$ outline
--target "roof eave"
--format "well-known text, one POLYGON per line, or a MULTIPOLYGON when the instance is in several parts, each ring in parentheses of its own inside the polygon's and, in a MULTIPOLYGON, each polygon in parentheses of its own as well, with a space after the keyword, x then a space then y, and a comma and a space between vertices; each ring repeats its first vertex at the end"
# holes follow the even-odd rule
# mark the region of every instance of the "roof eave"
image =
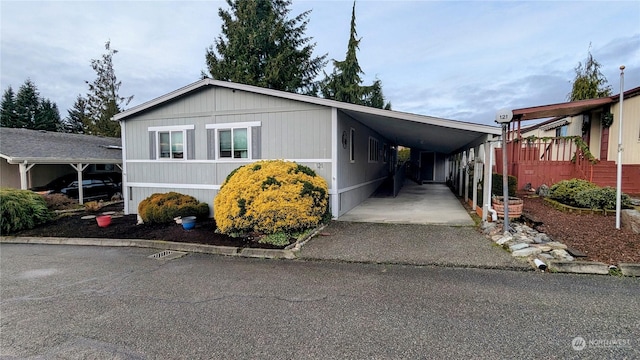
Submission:
POLYGON ((7 157, 3 156, 9 164, 15 165, 22 164, 76 164, 80 163, 85 164, 122 164, 122 158, 114 159, 90 159, 86 158, 78 159, 71 158, 65 159, 39 158, 29 157, 7 157))
POLYGON ((459 129, 463 130, 500 135, 501 131, 499 127, 495 126, 463 122, 455 120, 444 119, 425 115, 420 115, 396 111, 375 108, 305 95, 281 91, 225 81, 209 79, 203 79, 164 95, 139 105, 114 116, 112 120, 123 121, 138 113, 149 109, 168 101, 185 95, 200 88, 207 86, 217 86, 226 88, 282 98, 323 106, 344 110, 354 111, 368 114, 395 118, 433 125, 459 129))

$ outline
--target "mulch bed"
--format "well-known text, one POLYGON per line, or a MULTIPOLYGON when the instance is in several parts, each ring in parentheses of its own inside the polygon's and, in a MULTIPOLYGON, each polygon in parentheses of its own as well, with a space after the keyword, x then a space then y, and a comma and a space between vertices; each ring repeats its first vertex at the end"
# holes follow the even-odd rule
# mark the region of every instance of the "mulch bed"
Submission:
POLYGON ((236 238, 214 232, 216 227, 214 219, 198 220, 194 229, 186 230, 180 225, 175 223, 165 224, 143 224, 137 225, 137 215, 128 215, 113 218, 109 226, 102 228, 98 226, 95 219, 80 219, 86 215, 95 215, 110 211, 123 211, 123 206, 122 202, 102 207, 98 213, 80 212, 69 213, 51 222, 35 228, 21 231, 10 235, 37 237, 66 237, 89 238, 135 239, 160 240, 226 246, 274 249, 282 249, 271 245, 259 243, 256 237, 250 236, 236 238))
POLYGON ((534 219, 537 223, 535 229, 548 235, 554 240, 561 242, 572 248, 587 254, 587 260, 598 261, 608 264, 631 263, 640 263, 640 234, 636 234, 627 229, 615 229, 615 215, 583 214, 571 214, 557 210, 546 204, 542 198, 523 196, 524 204, 523 213, 526 217, 534 219))

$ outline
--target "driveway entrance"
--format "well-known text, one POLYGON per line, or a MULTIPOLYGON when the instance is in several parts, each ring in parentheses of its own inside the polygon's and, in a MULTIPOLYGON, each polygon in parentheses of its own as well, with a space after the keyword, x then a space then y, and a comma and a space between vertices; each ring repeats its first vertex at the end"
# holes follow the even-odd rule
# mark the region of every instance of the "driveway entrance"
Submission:
POLYGON ((411 224, 435 224, 459 226, 473 226, 474 222, 464 207, 447 186, 443 184, 426 184, 420 185, 412 181, 407 180, 397 197, 371 197, 336 220, 340 221, 386 223, 411 224))

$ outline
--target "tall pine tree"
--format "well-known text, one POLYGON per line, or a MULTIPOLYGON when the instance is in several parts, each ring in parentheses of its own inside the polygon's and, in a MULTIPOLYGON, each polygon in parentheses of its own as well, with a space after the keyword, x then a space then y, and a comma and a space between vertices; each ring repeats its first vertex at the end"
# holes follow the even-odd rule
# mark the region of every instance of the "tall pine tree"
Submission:
POLYGON ((118 51, 110 48, 110 43, 108 40, 105 44, 106 53, 102 55, 102 59, 95 59, 91 60, 91 67, 96 72, 97 78, 92 82, 86 81, 89 88, 86 100, 87 110, 89 116, 85 125, 85 132, 89 134, 113 137, 120 137, 120 127, 118 123, 112 120, 112 117, 121 111, 132 100, 133 96, 125 97, 120 96, 118 92, 121 84, 117 79, 113 65, 113 57, 118 51))
POLYGON ((304 35, 308 21, 309 10, 291 19, 287 18, 292 0, 227 0, 230 10, 220 8, 218 13, 222 20, 222 33, 208 49, 205 56, 208 70, 213 79, 230 81, 290 92, 311 93, 315 87, 314 79, 325 64, 326 55, 313 57, 314 43, 310 43, 312 39, 304 35))
POLYGON ((2 111, 1 126, 5 127, 22 128, 38 130, 57 131, 61 130, 61 122, 59 112, 56 104, 48 99, 41 99, 37 87, 30 79, 27 79, 23 85, 19 88, 18 93, 14 95, 12 88, 10 87, 4 92, 2 100, 2 111))
POLYGON ((574 69, 576 74, 572 86, 572 90, 568 97, 569 101, 574 101, 604 97, 610 96, 612 91, 611 86, 607 84, 607 80, 600 70, 601 64, 594 59, 590 51, 591 45, 589 47, 588 55, 584 63, 579 62, 577 66, 574 69))
POLYGON ((78 95, 72 109, 67 110, 68 114, 63 123, 63 131, 69 133, 76 133, 81 134, 85 133, 84 128, 85 124, 90 122, 89 117, 86 100, 80 95, 78 95))
POLYGON ((33 129, 38 130, 43 130, 55 132, 62 130, 62 125, 60 116, 59 111, 56 104, 52 102, 48 99, 42 99, 39 104, 37 112, 35 116, 35 120, 34 124, 33 129))
POLYGON ((357 53, 361 39, 357 38, 355 10, 355 1, 353 2, 350 35, 345 60, 341 61, 333 60, 334 69, 330 75, 325 74, 325 78, 320 85, 320 90, 323 97, 343 102, 362 105, 379 108, 391 109, 391 104, 385 102, 382 90, 382 84, 380 80, 376 80, 371 86, 363 86, 361 75, 364 75, 357 58, 357 53))
POLYGON ((16 113, 17 117, 16 122, 17 127, 21 128, 34 129, 35 125, 35 118, 38 111, 39 101, 40 103, 39 93, 35 84, 29 79, 27 79, 24 84, 20 86, 16 96, 16 113))
POLYGON ((11 86, 9 86, 3 94, 0 106, 1 107, 0 118, 0 127, 9 127, 13 128, 18 127, 18 123, 16 111, 15 98, 16 96, 11 86))

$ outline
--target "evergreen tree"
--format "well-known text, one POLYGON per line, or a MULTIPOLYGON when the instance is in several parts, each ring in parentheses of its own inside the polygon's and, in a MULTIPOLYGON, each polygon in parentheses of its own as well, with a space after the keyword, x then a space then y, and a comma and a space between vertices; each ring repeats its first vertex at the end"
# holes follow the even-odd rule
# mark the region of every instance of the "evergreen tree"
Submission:
POLYGON ((77 133, 82 134, 85 132, 84 129, 85 124, 90 123, 86 100, 80 95, 78 95, 73 105, 73 108, 68 110, 68 114, 63 123, 63 131, 69 133, 77 133))
POLYGON ((357 38, 355 10, 355 2, 354 0, 352 11, 350 34, 346 56, 344 61, 333 60, 334 69, 330 75, 325 74, 325 78, 320 85, 320 90, 323 97, 343 102, 362 105, 379 108, 391 109, 391 104, 387 103, 385 106, 381 80, 376 80, 371 86, 363 86, 361 75, 364 75, 357 58, 357 53, 361 39, 357 38))
POLYGON ((610 96, 612 91, 611 86, 607 84, 607 80, 600 70, 601 64, 594 59, 590 50, 591 44, 584 64, 579 62, 576 68, 574 68, 576 76, 573 82, 571 94, 568 94, 568 100, 573 101, 591 99, 610 96))
POLYGON ((16 100, 15 104, 16 108, 16 127, 21 128, 34 129, 35 125, 35 118, 40 102, 39 93, 35 84, 28 78, 22 86, 19 89, 16 96, 16 100))
POLYGON ((5 92, 2 99, 2 126, 7 127, 22 128, 38 130, 57 131, 61 130, 61 124, 59 112, 56 104, 49 100, 40 98, 38 90, 35 84, 28 78, 23 85, 19 88, 18 93, 14 96, 11 86, 5 92))
POLYGON ((15 97, 15 93, 10 85, 3 95, 0 106, 1 107, 0 118, 0 127, 9 127, 13 128, 17 127, 18 122, 16 112, 15 97))
POLYGON ((113 57, 118 51, 110 48, 110 43, 108 40, 105 44, 106 53, 102 55, 102 59, 91 59, 91 68, 96 72, 97 78, 92 82, 86 81, 89 88, 86 101, 86 108, 89 115, 85 124, 85 132, 89 134, 116 137, 120 136, 120 127, 118 123, 112 120, 112 117, 121 111, 132 100, 133 96, 125 97, 121 97, 118 92, 122 82, 117 80, 113 64, 113 57))
POLYGON ((316 43, 310 43, 311 38, 304 36, 308 22, 307 17, 311 11, 306 11, 291 19, 286 18, 290 11, 291 0, 227 0, 230 10, 219 9, 218 13, 222 20, 222 33, 207 50, 205 57, 209 73, 214 79, 230 81, 290 92, 311 93, 314 88, 314 79, 325 64, 326 55, 315 57, 311 56, 316 43))
POLYGON ((56 104, 52 102, 48 99, 44 99, 39 102, 37 111, 34 118, 34 124, 32 129, 37 130, 43 130, 55 132, 62 130, 62 125, 60 115, 56 104))

